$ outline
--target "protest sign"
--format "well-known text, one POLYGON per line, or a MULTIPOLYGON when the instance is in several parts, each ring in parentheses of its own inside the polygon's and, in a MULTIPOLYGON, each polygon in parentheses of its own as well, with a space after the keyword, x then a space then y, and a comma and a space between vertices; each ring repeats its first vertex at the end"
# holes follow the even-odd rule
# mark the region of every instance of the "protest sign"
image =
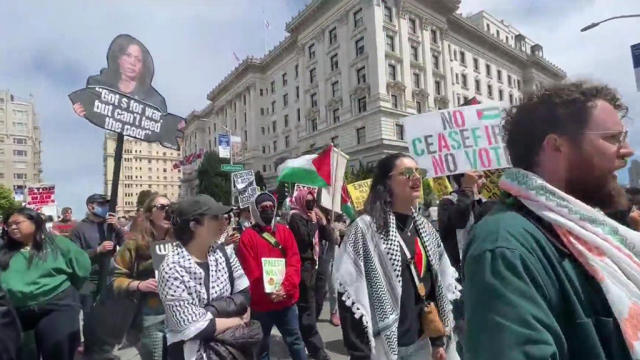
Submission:
POLYGON ((428 179, 429 183, 434 194, 436 195, 437 199, 441 199, 443 197, 449 195, 453 191, 451 185, 446 177, 438 177, 436 178, 432 178, 428 179))
POLYGON ((173 248, 176 242, 171 240, 164 241, 158 241, 152 242, 152 251, 151 251, 153 267, 156 273, 156 278, 158 273, 158 272, 162 263, 164 259, 170 252, 173 248))
POLYGON ((301 190, 309 190, 313 193, 314 197, 317 197, 317 192, 318 188, 314 186, 305 185, 301 184, 295 184, 294 190, 294 194, 301 190))
POLYGON ((427 169, 427 177, 437 177, 477 170, 483 171, 497 169, 512 166, 502 139, 502 131, 501 124, 503 111, 499 106, 488 104, 481 105, 469 106, 416 115, 405 118, 404 122, 408 139, 409 152, 417 160, 419 167, 427 169))
POLYGON ((231 152, 231 148, 230 139, 229 135, 225 134, 219 134, 217 138, 218 142, 218 154, 220 158, 230 158, 231 152))
POLYGON ((271 293, 275 292, 280 288, 285 276, 286 268, 285 258, 262 258, 261 261, 262 261, 263 281, 264 285, 265 293, 271 293))
POLYGON ((486 180, 484 187, 482 188, 481 195, 484 198, 488 200, 495 200, 500 198, 502 191, 499 186, 499 181, 504 171, 502 168, 497 170, 487 171, 484 172, 485 182, 486 180))
POLYGON ((177 140, 179 133, 178 126, 185 121, 179 116, 168 113, 164 97, 151 85, 154 71, 152 58, 146 47, 138 40, 129 35, 121 34, 112 41, 107 54, 107 68, 102 69, 98 75, 89 76, 86 87, 69 94, 75 112, 93 124, 101 128, 148 142, 158 142, 165 147, 178 150, 179 146, 177 140))
POLYGON ((47 184, 41 184, 39 185, 29 185, 27 188, 27 199, 26 206, 39 212, 45 207, 56 206, 55 195, 55 185, 47 184))
POLYGON ((359 211, 364 208, 364 204, 368 196, 371 187, 372 179, 368 179, 350 184, 347 185, 347 189, 351 198, 355 210, 359 211))
POLYGON ((258 189, 255 183, 255 176, 253 170, 246 170, 232 173, 232 179, 234 186, 237 191, 239 203, 240 207, 245 207, 250 205, 251 201, 254 200, 258 193, 258 189))

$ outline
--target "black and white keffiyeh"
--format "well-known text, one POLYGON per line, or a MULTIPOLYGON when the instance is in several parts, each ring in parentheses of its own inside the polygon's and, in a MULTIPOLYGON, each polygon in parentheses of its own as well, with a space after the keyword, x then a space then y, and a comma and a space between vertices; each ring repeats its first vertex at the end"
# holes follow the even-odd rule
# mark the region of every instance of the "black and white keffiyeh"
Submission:
MULTIPOLYGON (((166 315, 167 337, 168 345, 180 341, 185 341, 184 352, 185 360, 192 360, 202 353, 200 341, 189 340, 204 329, 213 317, 204 308, 208 298, 204 284, 204 272, 195 262, 193 258, 180 243, 176 243, 171 252, 167 255, 160 268, 158 282, 158 291, 163 303, 166 315)), ((249 282, 232 248, 225 248, 218 246, 212 246, 208 253, 208 259, 210 279, 210 286, 209 299, 213 300, 222 297, 231 295, 248 287, 249 282), (229 259, 232 274, 230 275, 223 250, 229 259), (233 276, 233 290, 231 286, 230 276, 233 276)))
MULTIPOLYGON (((343 243, 336 251, 333 274, 339 291, 344 294, 343 299, 352 310, 356 318, 362 318, 369 340, 373 359, 397 359, 398 351, 398 327, 402 281, 401 273, 402 269, 401 252, 399 242, 401 238, 397 231, 393 213, 388 212, 389 228, 378 231, 371 217, 367 215, 360 216, 349 228, 343 243)), ((460 286, 456 283, 457 273, 450 263, 436 230, 419 214, 413 212, 413 217, 419 237, 427 251, 427 256, 436 280, 436 300, 439 314, 446 330, 449 335, 454 325, 451 301, 460 296, 460 286)))

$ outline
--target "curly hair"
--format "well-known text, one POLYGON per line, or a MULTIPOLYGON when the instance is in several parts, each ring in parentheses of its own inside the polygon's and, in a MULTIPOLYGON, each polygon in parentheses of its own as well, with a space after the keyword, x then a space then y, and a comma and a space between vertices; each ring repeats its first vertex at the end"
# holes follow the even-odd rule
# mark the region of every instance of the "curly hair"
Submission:
POLYGON ((592 110, 594 109, 596 100, 602 100, 608 103, 624 117, 628 110, 615 90, 605 85, 591 83, 583 81, 556 84, 528 95, 524 102, 507 110, 503 124, 504 138, 513 166, 532 171, 537 165, 537 160, 542 143, 549 134, 555 134, 568 137, 575 144, 579 144, 583 133, 588 124, 592 110))

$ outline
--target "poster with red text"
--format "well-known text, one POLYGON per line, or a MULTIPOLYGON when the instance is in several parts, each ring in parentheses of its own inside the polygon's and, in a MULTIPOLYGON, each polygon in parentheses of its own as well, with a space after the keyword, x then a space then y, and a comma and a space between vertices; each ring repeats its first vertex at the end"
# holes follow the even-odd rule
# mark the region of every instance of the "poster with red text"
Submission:
POLYGON ((56 206, 55 195, 55 185, 49 184, 40 184, 38 185, 29 185, 27 188, 27 199, 26 206, 40 212, 44 207, 56 206))
POLYGON ((410 154, 415 158, 420 168, 426 169, 428 178, 438 177, 466 172, 472 170, 478 170, 483 171, 511 167, 511 162, 503 140, 501 124, 504 112, 502 108, 493 104, 483 104, 472 106, 467 106, 411 116, 404 118, 405 132, 410 154))

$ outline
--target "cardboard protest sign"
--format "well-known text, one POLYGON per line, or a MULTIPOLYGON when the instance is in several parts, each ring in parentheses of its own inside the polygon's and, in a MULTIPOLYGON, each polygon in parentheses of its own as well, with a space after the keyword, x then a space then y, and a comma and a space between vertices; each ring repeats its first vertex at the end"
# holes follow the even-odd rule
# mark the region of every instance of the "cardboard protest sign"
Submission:
POLYGON ((173 248, 176 242, 171 240, 164 241, 160 241, 152 242, 152 251, 151 251, 153 267, 156 273, 156 278, 161 265, 164 259, 170 252, 173 248))
POLYGON ((427 177, 437 177, 477 170, 483 171, 497 169, 512 166, 502 139, 502 131, 501 124, 503 111, 499 106, 488 104, 481 105, 469 106, 416 115, 408 117, 404 120, 408 142, 409 152, 416 160, 421 168, 427 169, 427 177))
POLYGON ((102 69, 99 75, 90 76, 87 80, 86 88, 75 91, 69 95, 75 112, 85 118, 98 127, 148 142, 159 142, 162 146, 177 150, 179 146, 177 140, 179 133, 178 126, 185 121, 179 116, 168 113, 165 99, 151 84, 154 73, 153 60, 148 50, 140 41, 129 35, 123 34, 117 36, 111 43, 107 55, 107 68, 102 69))
POLYGON ((263 281, 265 293, 272 293, 277 291, 280 287, 284 279, 285 274, 286 270, 286 264, 284 258, 262 258, 263 281))
POLYGON ((500 198, 502 191, 499 186, 499 181, 504 171, 502 168, 497 170, 489 171, 484 172, 485 180, 486 181, 484 187, 482 188, 481 195, 484 198, 488 200, 495 200, 500 198))
POLYGON ((430 185, 437 198, 440 199, 445 196, 449 195, 453 190, 447 178, 445 177, 438 177, 436 178, 432 178, 428 179, 430 185))
POLYGON ((237 191, 240 207, 245 207, 250 205, 251 201, 253 201, 259 192, 257 187, 255 183, 255 176, 253 170, 246 170, 232 173, 232 179, 234 186, 237 191))
POLYGON ((364 208, 364 204, 368 196, 371 187, 372 179, 368 179, 350 184, 347 185, 347 189, 351 198, 355 210, 359 211, 364 208))
POLYGON ((26 206, 39 212, 45 207, 49 207, 53 206, 55 208, 56 203, 55 196, 55 185, 49 184, 42 184, 38 185, 29 185, 27 188, 27 197, 26 206))

